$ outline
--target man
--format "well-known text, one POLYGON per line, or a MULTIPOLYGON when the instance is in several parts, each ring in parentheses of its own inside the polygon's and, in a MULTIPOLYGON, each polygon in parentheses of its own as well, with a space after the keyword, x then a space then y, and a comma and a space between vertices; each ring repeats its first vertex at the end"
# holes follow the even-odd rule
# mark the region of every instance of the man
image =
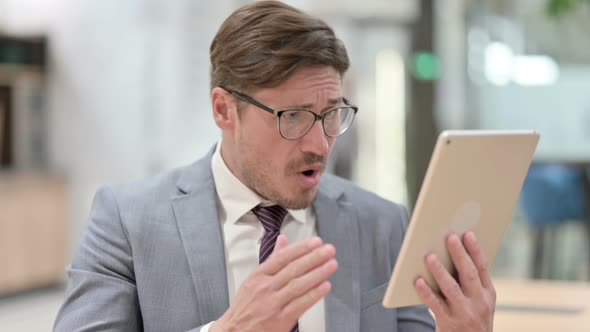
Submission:
MULTIPOLYGON (((345 47, 324 22, 277 1, 261 1, 244 6, 229 16, 220 28, 211 45, 211 98, 214 120, 222 132, 222 141, 198 162, 140 183, 101 188, 95 198, 86 229, 68 272, 71 279, 64 304, 56 320, 55 331, 302 331, 432 331, 436 327, 425 305, 389 310, 380 305, 409 220, 404 209, 331 175, 321 176, 335 139, 349 128, 358 109, 341 95, 341 79, 350 64, 345 47)), ((438 331, 491 331, 495 297, 485 259, 472 233, 461 239, 449 236, 449 250, 458 269, 457 281, 444 268, 435 256, 428 256, 424 261, 441 286, 442 294, 434 293, 421 278, 415 282, 417 291, 436 316, 438 331)))

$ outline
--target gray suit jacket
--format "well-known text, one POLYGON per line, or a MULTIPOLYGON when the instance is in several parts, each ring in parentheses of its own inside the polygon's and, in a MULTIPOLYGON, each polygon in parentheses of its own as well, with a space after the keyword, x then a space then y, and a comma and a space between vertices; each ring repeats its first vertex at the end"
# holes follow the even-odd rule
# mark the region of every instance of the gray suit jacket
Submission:
MULTIPOLYGON (((85 230, 68 271, 70 278, 64 304, 57 315, 54 331, 199 331, 201 326, 220 317, 229 306, 223 241, 216 206, 216 192, 211 169, 212 150, 206 157, 189 166, 172 171, 149 180, 127 185, 103 187, 96 194, 85 230)), ((381 302, 406 229, 408 218, 404 209, 359 188, 339 178, 326 174, 322 178, 316 199, 313 204, 317 218, 317 231, 323 240, 335 246, 339 269, 331 278, 333 289, 325 299, 326 324, 328 332, 434 331, 434 323, 426 308, 422 306, 392 310, 383 308, 381 302)))

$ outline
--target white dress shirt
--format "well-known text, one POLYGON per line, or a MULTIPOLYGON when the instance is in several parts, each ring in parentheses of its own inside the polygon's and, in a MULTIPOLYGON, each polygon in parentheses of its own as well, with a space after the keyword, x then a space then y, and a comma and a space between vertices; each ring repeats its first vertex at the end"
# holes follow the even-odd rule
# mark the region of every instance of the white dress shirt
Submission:
MULTIPOLYGON (((259 249, 264 232, 262 225, 251 210, 259 204, 268 205, 274 205, 274 203, 263 199, 244 184, 229 170, 222 157, 220 151, 221 142, 219 142, 212 158, 212 171, 217 193, 217 206, 224 242, 229 300, 230 306, 233 301, 238 289, 243 282, 258 265, 259 249)), ((281 233, 286 235, 290 244, 316 235, 315 216, 312 207, 301 210, 289 210, 281 227, 281 233)), ((299 331, 304 332, 325 332, 324 300, 322 299, 301 316, 299 320, 299 331)), ((202 329, 203 332, 208 332, 209 324, 202 329)))

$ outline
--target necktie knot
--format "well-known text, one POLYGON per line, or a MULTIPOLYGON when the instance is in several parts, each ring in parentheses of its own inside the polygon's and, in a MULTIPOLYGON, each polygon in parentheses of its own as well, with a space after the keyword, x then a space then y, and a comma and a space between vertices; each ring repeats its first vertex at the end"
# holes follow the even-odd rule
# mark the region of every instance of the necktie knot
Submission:
POLYGON ((259 205, 255 207, 252 211, 257 217, 260 221, 262 225, 266 232, 279 232, 282 223, 288 211, 282 207, 278 205, 269 206, 265 207, 259 205))

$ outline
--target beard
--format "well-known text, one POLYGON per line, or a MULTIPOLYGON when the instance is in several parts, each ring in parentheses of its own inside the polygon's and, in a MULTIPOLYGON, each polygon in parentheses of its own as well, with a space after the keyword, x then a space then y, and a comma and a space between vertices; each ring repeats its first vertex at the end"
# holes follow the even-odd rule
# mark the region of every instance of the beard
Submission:
MULTIPOLYGON (((322 166, 319 172, 322 173, 326 162, 326 157, 311 153, 306 153, 300 158, 289 161, 284 171, 280 171, 268 163, 261 162, 259 159, 255 160, 247 158, 241 163, 240 172, 246 185, 260 196, 265 199, 275 203, 287 209, 304 209, 312 205, 317 193, 317 187, 299 189, 298 187, 288 188, 287 183, 280 183, 280 178, 286 179, 297 176, 297 173, 309 165, 316 164, 321 164, 322 166)), ((257 155, 256 153, 251 153, 250 156, 257 155)))

